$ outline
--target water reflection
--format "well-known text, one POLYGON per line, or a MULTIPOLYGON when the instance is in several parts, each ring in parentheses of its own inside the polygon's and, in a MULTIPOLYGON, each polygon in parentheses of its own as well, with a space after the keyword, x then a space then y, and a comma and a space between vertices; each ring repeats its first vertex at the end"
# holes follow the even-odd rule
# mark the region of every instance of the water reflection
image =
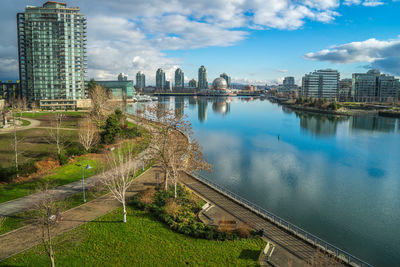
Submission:
POLYGON ((350 128, 356 130, 367 131, 372 132, 376 131, 383 132, 397 132, 398 130, 398 120, 397 120, 390 118, 379 117, 373 116, 375 117, 363 116, 356 116, 350 118, 350 128))
POLYGON ((332 136, 336 135, 338 123, 341 121, 345 121, 349 119, 347 117, 331 116, 326 116, 318 114, 298 112, 295 112, 296 116, 300 119, 300 125, 301 129, 311 133, 317 136, 322 136, 320 137, 328 136, 332 136))

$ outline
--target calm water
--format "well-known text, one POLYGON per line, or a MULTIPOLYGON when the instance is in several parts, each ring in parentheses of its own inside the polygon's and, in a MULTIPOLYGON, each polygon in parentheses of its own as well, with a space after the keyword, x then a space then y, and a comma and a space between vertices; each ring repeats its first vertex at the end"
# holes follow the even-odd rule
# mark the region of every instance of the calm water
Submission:
POLYGON ((209 162, 213 164, 213 173, 205 175, 210 179, 256 204, 368 262, 377 266, 399 266, 400 254, 400 120, 378 117, 362 117, 336 118, 331 116, 294 112, 266 100, 247 98, 217 98, 165 97, 159 102, 177 110, 184 107, 183 112, 192 123, 197 138, 202 145, 209 162))

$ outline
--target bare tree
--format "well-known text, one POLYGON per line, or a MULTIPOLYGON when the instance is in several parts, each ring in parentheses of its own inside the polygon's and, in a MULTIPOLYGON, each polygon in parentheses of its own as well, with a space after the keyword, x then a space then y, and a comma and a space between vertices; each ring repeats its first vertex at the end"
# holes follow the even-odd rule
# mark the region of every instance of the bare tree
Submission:
POLYGON ((34 117, 35 115, 36 110, 38 107, 37 102, 36 101, 32 101, 34 102, 30 102, 32 103, 30 104, 33 115, 34 117))
POLYGON ((51 262, 51 266, 53 267, 55 266, 54 251, 54 246, 53 235, 52 230, 55 225, 60 222, 61 218, 60 211, 60 207, 56 203, 49 192, 46 184, 41 191, 39 203, 36 206, 36 212, 34 218, 34 222, 40 227, 41 231, 41 237, 44 248, 47 255, 48 255, 51 262))
POLYGON ((110 106, 110 100, 113 96, 111 94, 107 92, 105 88, 99 85, 96 85, 90 89, 89 94, 90 99, 91 98, 92 102, 92 106, 91 110, 90 115, 92 119, 96 124, 99 127, 103 125, 105 121, 108 114, 113 110, 110 106))
POLYGON ((20 117, 17 119, 17 117, 13 111, 12 113, 13 121, 12 136, 12 140, 11 145, 13 150, 14 158, 14 164, 16 176, 18 179, 19 175, 19 157, 22 152, 20 148, 20 144, 23 140, 23 138, 18 137, 17 130, 17 120, 19 121, 21 121, 21 117, 20 117))
POLYGON ((191 123, 179 116, 177 116, 174 111, 159 105, 154 107, 149 107, 148 112, 150 117, 157 120, 158 124, 152 127, 153 141, 151 145, 151 149, 156 159, 159 163, 164 173, 164 190, 168 190, 168 182, 170 179, 174 183, 176 196, 176 185, 178 181, 179 174, 183 171, 192 172, 199 170, 211 170, 211 166, 205 160, 198 142, 192 138, 192 132, 191 123))
POLYGON ((126 193, 128 189, 132 184, 134 179, 135 169, 135 164, 133 161, 133 146, 129 146, 126 150, 121 147, 113 151, 110 151, 107 157, 107 161, 111 168, 111 171, 105 172, 103 174, 102 182, 108 189, 111 193, 114 198, 122 204, 123 208, 123 222, 126 223, 126 193))
POLYGON ((65 136, 62 131, 61 129, 63 118, 64 120, 65 115, 61 113, 55 113, 53 118, 51 127, 48 131, 48 134, 51 142, 56 144, 57 150, 58 155, 60 155, 64 146, 66 139, 65 141, 65 136))
POLYGON ((98 129, 92 122, 89 118, 86 118, 80 121, 78 133, 79 141, 86 150, 87 151, 88 151, 96 145, 100 140, 99 132, 98 129))

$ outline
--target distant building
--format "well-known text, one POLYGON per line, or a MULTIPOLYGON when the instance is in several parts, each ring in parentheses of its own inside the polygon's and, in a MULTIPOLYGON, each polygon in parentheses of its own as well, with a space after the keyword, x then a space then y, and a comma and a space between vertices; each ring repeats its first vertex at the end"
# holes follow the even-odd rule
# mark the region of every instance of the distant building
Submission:
POLYGON ((172 91, 172 82, 170 81, 166 81, 165 83, 164 90, 168 91, 172 91))
POLYGON ((352 80, 353 79, 341 79, 339 82, 339 99, 342 101, 347 101, 351 98, 352 80))
POLYGON ((39 105, 40 109, 47 110, 87 110, 91 108, 92 104, 91 99, 74 99, 76 100, 70 99, 55 99, 51 100, 49 99, 47 100, 41 100, 39 101, 39 105))
POLYGON ((208 89, 207 72, 206 68, 203 65, 199 68, 198 73, 198 88, 201 89, 208 89))
POLYGON ((245 85, 243 89, 246 91, 249 91, 254 92, 255 90, 255 86, 253 85, 246 85, 246 87, 245 85))
POLYGON ((392 76, 388 76, 384 74, 381 74, 379 70, 370 70, 366 73, 354 73, 352 76, 352 87, 351 94, 354 101, 360 101, 367 102, 376 101, 385 102, 389 102, 393 101, 397 99, 399 94, 400 86, 399 80, 392 76))
POLYGON ((231 88, 231 77, 225 73, 221 74, 220 77, 224 78, 226 80, 228 88, 231 88))
POLYGON ((175 72, 175 88, 178 89, 183 89, 184 87, 184 74, 182 70, 183 69, 178 68, 175 72))
POLYGON ((279 85, 278 88, 278 92, 291 92, 297 89, 297 85, 295 83, 295 78, 291 76, 289 76, 284 78, 282 85, 279 85))
POLYGON ((10 80, 9 80, 5 82, 0 81, 0 99, 11 100, 9 99, 21 97, 20 96, 20 81, 14 82, 13 82, 10 80))
POLYGON ((118 80, 114 81, 96 81, 95 80, 96 84, 100 85, 108 90, 112 92, 114 100, 115 99, 122 99, 126 98, 128 99, 132 99, 135 93, 134 85, 132 80, 128 80, 122 79, 124 80, 119 80, 120 76, 118 76, 118 80))
POLYGON ((128 80, 128 76, 126 74, 122 73, 121 72, 118 76, 118 81, 127 81, 128 80))
POLYGON ((145 82, 145 74, 140 71, 136 74, 136 89, 138 90, 142 90, 146 87, 145 82))
POLYGON ((18 43, 19 61, 19 71, 22 97, 26 97, 30 101, 34 101, 42 99, 76 99, 85 98, 86 42, 86 19, 77 7, 69 7, 64 3, 49 1, 41 7, 27 6, 24 13, 17 13, 17 20, 18 43))
POLYGON ((326 69, 324 70, 318 70, 314 72, 305 75, 302 79, 302 87, 301 96, 306 97, 320 98, 335 99, 339 96, 339 81, 340 75, 338 71, 330 69, 326 69))
POLYGON ((156 89, 161 90, 165 90, 166 82, 165 77, 165 73, 160 67, 156 72, 156 89))
POLYGON ((190 80, 188 85, 189 85, 190 88, 197 88, 198 86, 197 81, 195 79, 191 79, 193 80, 190 80))

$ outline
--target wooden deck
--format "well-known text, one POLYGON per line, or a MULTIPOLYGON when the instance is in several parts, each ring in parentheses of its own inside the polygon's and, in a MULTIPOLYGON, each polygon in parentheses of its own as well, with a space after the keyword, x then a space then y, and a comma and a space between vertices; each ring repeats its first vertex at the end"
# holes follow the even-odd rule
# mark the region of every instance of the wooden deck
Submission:
MULTIPOLYGON (((316 259, 321 260, 321 255, 318 255, 317 250, 315 246, 296 236, 281 228, 247 208, 241 205, 237 202, 226 196, 209 186, 203 183, 191 176, 186 174, 181 174, 181 182, 208 201, 224 210, 241 221, 246 223, 255 229, 263 229, 266 237, 280 246, 306 263, 316 266, 316 259)), ((348 266, 345 264, 335 260, 330 257, 329 262, 324 262, 324 266, 348 266)))

